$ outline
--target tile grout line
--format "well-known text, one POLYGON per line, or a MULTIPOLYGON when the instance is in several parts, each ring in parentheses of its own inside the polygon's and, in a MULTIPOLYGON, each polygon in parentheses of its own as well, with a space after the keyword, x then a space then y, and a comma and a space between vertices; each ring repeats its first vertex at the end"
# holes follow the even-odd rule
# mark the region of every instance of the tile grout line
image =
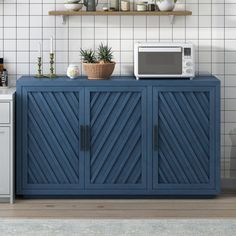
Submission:
POLYGON ((2 30, 3 36, 2 44, 3 48, 3 56, 4 60, 5 60, 4 56, 5 58, 5 39, 4 35, 5 35, 4 31, 5 27, 4 29, 5 25, 4 12, 5 12, 4 9, 4 5, 5 7, 4 3, 5 4, 3 0, 2 4, 3 8, 3 17, 2 15, 3 21, 3 26, 2 30))
MULTIPOLYGON (((225 110, 226 106, 225 91, 226 93, 225 88, 226 72, 225 69, 226 69, 225 60, 226 54, 225 49, 226 45, 225 40, 226 42, 226 33, 225 29, 226 25, 226 0, 224 0, 224 79, 223 83, 224 89, 224 106, 223 110, 224 114, 224 121, 223 128, 225 133, 225 128, 226 114, 225 110)), ((225 150, 226 142, 226 137, 224 134, 223 138, 224 144, 224 151, 223 149, 224 153, 223 160, 224 165, 223 167, 224 171, 224 175, 225 179, 227 177, 226 170, 226 164, 225 166, 226 160, 226 148, 225 150)))

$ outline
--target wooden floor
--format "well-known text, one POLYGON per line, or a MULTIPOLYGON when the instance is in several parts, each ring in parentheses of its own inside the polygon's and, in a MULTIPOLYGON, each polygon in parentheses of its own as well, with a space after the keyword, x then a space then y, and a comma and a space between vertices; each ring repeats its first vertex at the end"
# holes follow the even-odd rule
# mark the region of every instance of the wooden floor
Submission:
POLYGON ((137 219, 174 218, 236 218, 236 194, 224 194, 219 197, 214 199, 144 199, 146 200, 140 199, 118 200, 114 199, 110 200, 87 200, 67 200, 16 200, 16 204, 12 205, 6 203, 0 204, 0 217, 35 218, 63 218, 102 219, 137 219))

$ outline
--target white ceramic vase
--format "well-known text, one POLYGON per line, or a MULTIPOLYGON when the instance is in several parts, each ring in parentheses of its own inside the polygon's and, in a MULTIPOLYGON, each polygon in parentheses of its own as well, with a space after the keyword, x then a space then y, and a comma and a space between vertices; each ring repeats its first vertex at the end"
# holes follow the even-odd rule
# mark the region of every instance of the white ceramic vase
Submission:
POLYGON ((160 11, 172 11, 174 9, 175 5, 175 4, 174 0, 160 0, 162 1, 157 1, 157 4, 160 11))
POLYGON ((74 79, 78 77, 79 75, 79 67, 76 65, 69 65, 68 69, 67 70, 67 75, 70 79, 74 79))

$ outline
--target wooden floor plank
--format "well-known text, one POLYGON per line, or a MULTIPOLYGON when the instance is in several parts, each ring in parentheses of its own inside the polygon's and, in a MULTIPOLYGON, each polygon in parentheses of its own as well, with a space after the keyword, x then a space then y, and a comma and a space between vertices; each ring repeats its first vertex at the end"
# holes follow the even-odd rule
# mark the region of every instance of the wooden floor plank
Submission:
POLYGON ((217 198, 213 199, 134 199, 95 199, 91 200, 85 199, 56 199, 34 200, 26 200, 18 199, 14 205, 3 203, 5 204, 0 204, 0 218, 64 218, 94 219, 92 218, 101 219, 135 219, 174 218, 236 218, 236 194, 224 194, 217 198))

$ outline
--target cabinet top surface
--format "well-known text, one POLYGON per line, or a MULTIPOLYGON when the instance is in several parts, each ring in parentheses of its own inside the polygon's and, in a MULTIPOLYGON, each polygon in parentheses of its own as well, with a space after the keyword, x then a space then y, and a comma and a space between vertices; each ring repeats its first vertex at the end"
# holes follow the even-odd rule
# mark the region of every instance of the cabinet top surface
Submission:
POLYGON ((196 85, 196 86, 201 84, 206 85, 207 83, 212 84, 216 84, 220 83, 219 79, 211 75, 205 76, 195 76, 192 80, 188 79, 146 79, 136 80, 134 76, 114 76, 107 80, 89 80, 84 76, 79 77, 76 79, 70 79, 65 76, 60 76, 55 79, 51 79, 45 78, 39 79, 32 76, 23 76, 17 80, 17 85, 27 85, 31 86, 36 85, 62 85, 71 86, 69 85, 78 86, 107 86, 117 85, 120 86, 146 86, 150 85, 159 86, 163 85, 164 86, 170 86, 181 85, 192 86, 196 85))
POLYGON ((2 89, 0 86, 0 100, 4 99, 5 101, 5 99, 9 100, 13 99, 16 89, 15 87, 7 88, 2 87, 2 89))

